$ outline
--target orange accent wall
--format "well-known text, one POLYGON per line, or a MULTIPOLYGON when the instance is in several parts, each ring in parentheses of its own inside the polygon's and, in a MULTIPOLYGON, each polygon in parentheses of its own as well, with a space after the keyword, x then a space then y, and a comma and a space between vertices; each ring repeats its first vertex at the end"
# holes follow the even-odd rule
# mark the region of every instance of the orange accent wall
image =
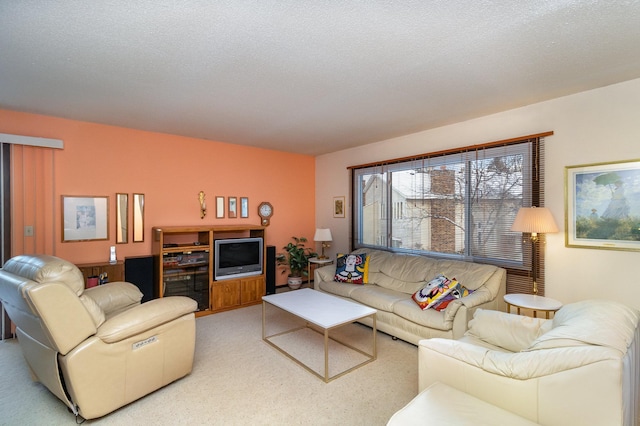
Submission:
MULTIPOLYGON (((181 225, 260 224, 256 206, 262 201, 269 201, 274 207, 274 215, 266 233, 266 244, 275 245, 278 251, 294 236, 305 236, 312 242, 315 228, 315 157, 218 142, 5 110, 0 110, 0 133, 59 139, 64 140, 64 150, 54 150, 53 159, 54 222, 52 254, 77 263, 109 260, 109 246, 115 245, 118 258, 151 254, 151 227, 156 226, 181 225), (62 242, 61 195, 92 196, 109 196, 109 241, 62 242), (145 193, 145 242, 139 243, 115 244, 115 193, 145 193), (249 219, 215 219, 215 196, 249 197, 249 219), (199 190, 205 192, 208 212, 204 219, 200 218, 199 190)), ((43 235, 34 223, 36 237, 25 237, 25 243, 19 249, 29 253, 30 247, 48 247, 37 241, 51 239, 50 231, 43 235)), ((24 225, 31 219, 27 216, 14 220, 20 227, 13 231, 22 236, 24 225)), ((52 204, 50 199, 36 199, 45 209, 52 204)), ((38 179, 46 179, 47 170, 46 166, 38 179)), ((278 283, 286 282, 286 277, 278 276, 278 283)), ((129 222, 129 242, 133 239, 129 222)), ((39 168, 37 161, 30 166, 39 168)))

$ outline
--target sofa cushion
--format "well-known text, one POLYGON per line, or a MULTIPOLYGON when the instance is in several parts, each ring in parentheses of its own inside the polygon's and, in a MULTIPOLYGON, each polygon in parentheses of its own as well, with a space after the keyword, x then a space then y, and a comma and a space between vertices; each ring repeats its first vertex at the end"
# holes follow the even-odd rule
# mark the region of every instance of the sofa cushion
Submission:
POLYGON ((429 424, 430 425, 488 425, 535 426, 535 423, 510 412, 439 382, 436 382, 421 392, 403 408, 395 413, 390 419, 386 426, 412 426, 429 424))
POLYGON ((455 277, 457 281, 465 284, 469 289, 474 290, 483 285, 499 268, 496 266, 456 260, 437 260, 437 267, 439 271, 450 277, 455 277))
POLYGON ((422 310, 410 297, 406 299, 395 303, 393 307, 393 313, 404 319, 422 326, 445 331, 451 330, 453 326, 453 318, 460 305, 456 300, 455 304, 442 311, 437 311, 433 309, 422 310))
POLYGON ((380 287, 373 284, 365 286, 361 286, 355 289, 351 292, 351 298, 356 301, 376 309, 391 312, 393 312, 393 307, 396 302, 403 300, 408 299, 408 295, 403 293, 380 287))
POLYGON ((551 325, 551 320, 540 319, 491 310, 477 309, 474 314, 472 319, 469 323, 469 328, 465 335, 481 340, 490 344, 507 350, 513 352, 518 352, 529 347, 536 338, 545 331, 544 324, 551 325))
POLYGON ((450 279, 443 274, 439 274, 431 280, 423 287, 417 291, 412 296, 412 298, 422 310, 428 309, 443 300, 458 284, 455 279, 450 279))
POLYGON ((557 311, 552 321, 552 329, 538 337, 527 350, 535 350, 584 345, 596 345, 616 349, 622 353, 626 352, 629 345, 634 337, 635 329, 640 317, 640 312, 623 304, 608 300, 587 300, 566 305, 557 311))
POLYGON ((316 284, 323 291, 336 295, 344 297, 351 297, 351 293, 358 288, 362 288, 363 286, 358 284, 342 283, 334 281, 322 281, 316 284))
POLYGON ((367 254, 355 254, 338 254, 336 261, 336 273, 334 279, 335 281, 356 284, 363 284, 368 282, 368 271, 369 263, 367 254))
MULTIPOLYGON (((411 295, 436 275, 441 272, 436 269, 436 260, 427 257, 407 254, 398 254, 377 250, 371 250, 368 252, 369 258, 369 283, 373 283, 383 287, 402 292, 411 295)), ((353 252, 358 254, 362 250, 357 250, 353 252)))

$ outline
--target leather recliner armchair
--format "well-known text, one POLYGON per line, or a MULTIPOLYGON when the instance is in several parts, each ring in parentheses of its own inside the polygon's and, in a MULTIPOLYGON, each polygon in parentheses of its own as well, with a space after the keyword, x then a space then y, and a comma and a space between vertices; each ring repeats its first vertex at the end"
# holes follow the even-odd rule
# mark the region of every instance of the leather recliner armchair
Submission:
POLYGON ((68 406, 75 415, 90 419, 105 415, 190 373, 192 369, 195 345, 195 319, 196 301, 186 297, 167 297, 140 304, 142 295, 135 285, 124 282, 114 282, 85 290, 83 275, 75 265, 62 259, 46 255, 21 255, 8 260, 0 271, 0 298, 10 318, 16 325, 18 340, 34 380, 39 381, 68 406))

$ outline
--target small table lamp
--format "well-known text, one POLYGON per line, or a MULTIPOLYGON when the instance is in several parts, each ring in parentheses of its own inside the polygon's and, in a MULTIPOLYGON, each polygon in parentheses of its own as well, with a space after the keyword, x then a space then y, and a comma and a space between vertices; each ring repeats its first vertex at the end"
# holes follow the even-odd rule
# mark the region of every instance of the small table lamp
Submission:
POLYGON ((321 254, 317 259, 327 259, 324 253, 325 248, 331 247, 328 243, 332 241, 332 237, 330 229, 326 228, 317 228, 314 237, 314 241, 321 242, 322 249, 321 254))
POLYGON ((511 228, 512 231, 530 233, 530 240, 532 244, 532 267, 533 289, 533 294, 537 295, 538 290, 536 281, 537 275, 537 247, 539 239, 538 233, 551 233, 558 232, 557 226, 550 211, 544 207, 533 207, 522 207, 518 212, 511 228))

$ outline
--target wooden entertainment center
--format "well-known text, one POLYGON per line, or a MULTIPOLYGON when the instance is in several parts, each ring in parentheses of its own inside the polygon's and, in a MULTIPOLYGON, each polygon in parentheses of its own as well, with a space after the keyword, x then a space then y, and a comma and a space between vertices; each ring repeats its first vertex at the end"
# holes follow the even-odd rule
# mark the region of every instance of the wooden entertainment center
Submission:
MULTIPOLYGON (((156 279, 156 297, 178 295, 191 297, 198 302, 198 310, 195 316, 200 316, 261 303, 262 297, 266 292, 264 263, 260 274, 246 277, 215 280, 214 270, 215 260, 214 240, 219 239, 261 237, 264 243, 265 226, 239 225, 222 225, 220 226, 172 226, 152 228, 153 239, 152 246, 156 279)), ((267 245, 263 244, 263 259, 267 258, 264 252, 267 245)))

